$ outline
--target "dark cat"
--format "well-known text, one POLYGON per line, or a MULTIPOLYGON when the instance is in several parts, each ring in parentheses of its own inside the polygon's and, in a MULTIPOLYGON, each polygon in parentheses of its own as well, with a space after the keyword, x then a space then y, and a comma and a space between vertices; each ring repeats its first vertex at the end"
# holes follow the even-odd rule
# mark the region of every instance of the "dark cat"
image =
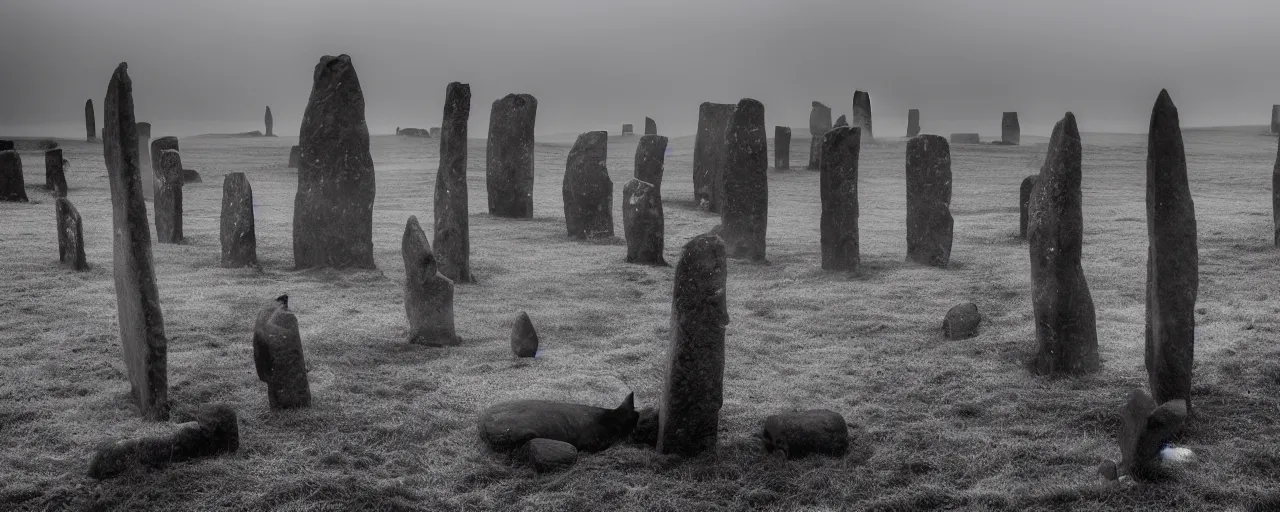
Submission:
POLYGON ((639 414, 634 410, 633 394, 629 394, 617 409, 608 409, 584 405, 559 403, 539 400, 526 400, 507 402, 495 405, 482 412, 479 418, 479 433, 482 440, 495 452, 510 452, 532 439, 541 438, 561 441, 571 444, 580 451, 597 452, 606 449, 627 437, 636 425, 639 414))

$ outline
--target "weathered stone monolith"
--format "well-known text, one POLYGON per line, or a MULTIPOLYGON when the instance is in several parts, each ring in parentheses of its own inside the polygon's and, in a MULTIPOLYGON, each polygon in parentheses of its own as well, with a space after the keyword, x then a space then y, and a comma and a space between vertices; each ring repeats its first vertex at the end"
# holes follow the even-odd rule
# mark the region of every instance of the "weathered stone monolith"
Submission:
POLYGON ((429 242, 416 217, 412 215, 407 222, 402 241, 402 253, 406 274, 404 300, 409 326, 409 342, 434 346, 451 346, 461 344, 455 332, 453 303, 454 283, 438 272, 437 263, 429 242))
POLYGON ((467 160, 467 140, 471 95, 469 84, 453 82, 447 86, 440 141, 439 163, 434 192, 434 210, 433 245, 437 259, 439 272, 455 283, 474 283, 469 258, 470 245, 469 228, 468 191, 466 176, 467 160))
POLYGON ((606 166, 608 134, 604 131, 583 132, 577 139, 568 156, 562 186, 562 195, 567 232, 570 238, 585 240, 614 237, 612 211, 613 185, 606 166))
POLYGON ((652 135, 646 135, 641 138, 636 151, 633 177, 639 180, 653 185, 657 194, 661 197, 661 187, 664 173, 665 155, 668 142, 668 138, 664 136, 652 135))
POLYGON ((950 136, 950 144, 981 144, 979 133, 952 133, 950 136))
POLYGON ((290 152, 288 162, 288 168, 293 168, 295 169, 300 167, 301 146, 295 145, 290 147, 290 152))
POLYGON ((767 135, 764 125, 764 106, 758 101, 747 97, 738 103, 726 133, 726 154, 723 175, 723 197, 721 213, 722 238, 725 244, 728 257, 762 261, 766 261, 766 238, 768 214, 768 166, 767 135))
POLYGON ((874 138, 872 122, 872 111, 869 93, 862 91, 856 91, 853 98, 852 113, 850 119, 850 127, 861 128, 861 142, 873 142, 874 138))
POLYGON ((131 81, 127 73, 127 64, 121 62, 111 79, 104 104, 104 156, 110 182, 113 212, 113 269, 121 340, 133 398, 144 416, 152 420, 166 420, 169 414, 166 365, 167 343, 152 262, 150 229, 143 192, 144 185, 139 158, 142 153, 134 117, 131 81))
POLYGON ((58 232, 59 254, 60 263, 68 266, 77 271, 89 269, 85 256, 81 217, 74 205, 64 196, 56 199, 55 205, 56 223, 58 232))
POLYGON ((823 138, 820 177, 820 193, 821 209, 820 226, 821 268, 825 270, 854 271, 860 266, 858 179, 858 162, 860 154, 860 129, 845 126, 828 131, 823 138))
POLYGON ((626 262, 633 263, 667 266, 663 256, 664 244, 664 217, 660 195, 656 187, 638 179, 632 179, 623 187, 623 221, 627 247, 626 262))
POLYGON ((653 119, 646 117, 645 120, 645 128, 644 135, 657 135, 657 130, 656 123, 653 119))
POLYGON ((1004 112, 1002 116, 1001 129, 1001 144, 1008 145, 1020 145, 1020 126, 1017 112, 1004 112))
POLYGON ((221 266, 225 268, 257 267, 256 240, 253 195, 250 183, 243 172, 233 172, 225 175, 224 181, 220 222, 221 266))
POLYGON ((775 126, 774 163, 774 168, 778 170, 786 170, 790 168, 790 156, 791 130, 789 127, 775 126))
POLYGON ((849 445, 848 427, 842 415, 833 411, 822 409, 815 409, 770 415, 765 419, 761 435, 766 452, 780 451, 788 458, 799 458, 809 455, 842 456, 847 453, 849 445))
POLYGON ((1129 399, 1121 409, 1122 426, 1118 437, 1122 458, 1118 468, 1118 476, 1128 476, 1136 480, 1150 480, 1158 478, 1163 474, 1160 453, 1165 443, 1171 440, 1181 428, 1188 415, 1187 403, 1180 399, 1168 401, 1158 406, 1153 398, 1141 389, 1136 389, 1131 392, 1129 399))
POLYGON ((0 151, 0 201, 23 202, 28 202, 28 197, 25 191, 25 183, 20 155, 13 150, 0 151))
POLYGON ((153 168, 154 179, 152 184, 153 190, 153 196, 159 193, 160 187, 160 180, 163 170, 161 165, 160 156, 162 151, 167 150, 180 151, 179 142, 176 136, 164 136, 151 141, 149 145, 149 160, 152 164, 153 168))
POLYGON ((346 54, 336 57, 324 56, 315 67, 313 89, 304 113, 299 140, 301 148, 293 220, 293 252, 296 269, 321 267, 373 269, 372 214, 376 191, 374 166, 370 151, 368 130, 365 119, 365 103, 358 76, 350 58, 346 54))
POLYGON ((258 314, 252 339, 254 361, 258 378, 268 384, 268 398, 270 409, 282 409, 307 407, 312 403, 303 348, 297 318, 288 308, 288 294, 278 297, 258 314))
POLYGON ((489 213, 494 216, 513 218, 533 218, 534 152, 534 130, 538 101, 530 94, 510 94, 492 103, 486 151, 486 175, 489 213))
POLYGON ((917 263, 945 268, 949 263, 953 237, 953 218, 949 210, 952 188, 951 160, 948 142, 942 137, 937 135, 922 135, 911 139, 907 144, 906 155, 907 227, 907 258, 917 263))
POLYGON ((1019 225, 1019 236, 1025 239, 1027 235, 1029 213, 1028 209, 1033 189, 1038 179, 1039 175, 1030 175, 1025 177, 1020 186, 1019 199, 1020 220, 1019 225))
POLYGON ((85 115, 86 141, 91 142, 95 141, 97 139, 98 131, 96 125, 95 111, 94 110, 92 99, 88 99, 85 104, 85 115))
POLYGON ((837 119, 832 128, 838 127, 849 126, 848 122, 845 115, 840 115, 837 119))
POLYGON ((634 135, 634 128, 632 124, 623 124, 621 134, 624 135, 634 135))
POLYGON ((1100 366, 1094 306, 1081 263, 1081 251, 1083 238, 1081 180, 1081 142, 1074 115, 1069 112, 1055 125, 1048 147, 1047 156, 1033 190, 1029 206, 1028 236, 1032 284, 1032 294, 1038 350, 1031 363, 1032 372, 1043 375, 1073 375, 1094 371, 1100 366))
POLYGON ((726 156, 725 141, 730 120, 736 107, 732 104, 721 104, 705 102, 700 105, 698 129, 695 139, 693 174, 695 201, 706 201, 710 211, 719 213, 720 201, 717 195, 720 191, 726 156))
MULTIPOLYGON (((175 431, 153 436, 104 443, 98 446, 90 463, 88 477, 101 480, 132 472, 136 474, 163 469, 173 463, 233 453, 239 449, 238 419, 234 410, 228 404, 200 405, 194 421, 178 424, 175 431)), ((104 114, 104 121, 111 122, 108 116, 104 114)))
POLYGON ((1273 168, 1272 185, 1273 207, 1274 241, 1275 247, 1280 247, 1280 143, 1278 143, 1276 160, 1273 168))
POLYGON ((63 157, 62 149, 50 149, 45 152, 45 188, 51 191, 55 197, 66 197, 68 189, 65 172, 68 163, 63 157))
POLYGON ((810 125, 809 126, 811 138, 809 162, 807 168, 809 170, 818 170, 822 152, 822 143, 824 134, 832 128, 831 109, 820 102, 815 101, 811 103, 810 125))
POLYGON ((268 137, 274 136, 273 131, 273 118, 271 110, 269 106, 267 106, 265 112, 264 121, 266 130, 264 135, 268 137))
POLYGON ((1153 397, 1158 404, 1173 400, 1184 400, 1189 414, 1194 410, 1191 395, 1195 332, 1195 307, 1198 290, 1198 266, 1197 231, 1193 200, 1188 186, 1187 169, 1177 108, 1166 91, 1162 90, 1153 108, 1149 130, 1147 166, 1147 204, 1149 241, 1148 260, 1145 343, 1145 364, 1153 397))
POLYGON ((671 341, 668 348, 666 372, 659 412, 658 452, 666 454, 694 455, 715 448, 718 439, 719 411, 723 402, 723 380, 725 357, 725 327, 729 322, 726 300, 726 255, 724 242, 714 234, 704 234, 693 238, 685 246, 675 271, 671 323, 671 341))
POLYGON ((536 356, 539 348, 539 338, 535 329, 527 313, 522 311, 518 314, 514 323, 511 335, 511 346, 513 353, 516 357, 531 358, 536 356))
POLYGON ((160 152, 157 162, 157 172, 156 193, 154 201, 157 242, 162 243, 180 243, 184 240, 183 231, 183 198, 182 189, 183 185, 180 153, 175 150, 165 149, 160 152))
POLYGON ((917 109, 909 109, 908 118, 907 137, 910 138, 917 136, 921 132, 920 123, 920 111, 917 109))

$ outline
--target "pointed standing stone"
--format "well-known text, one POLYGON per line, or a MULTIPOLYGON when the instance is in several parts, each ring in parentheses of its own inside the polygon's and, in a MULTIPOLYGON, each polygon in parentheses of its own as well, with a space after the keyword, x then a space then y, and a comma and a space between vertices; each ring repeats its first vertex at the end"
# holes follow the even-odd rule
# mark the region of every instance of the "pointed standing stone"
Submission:
POLYGON ((863 91, 855 91, 853 99, 853 103, 850 126, 860 128, 862 140, 869 142, 874 141, 874 137, 872 123, 872 112, 869 94, 863 91))
POLYGON ((89 269, 85 256, 82 229, 82 219, 77 210, 71 202, 64 196, 57 198, 55 204, 57 231, 58 229, 59 255, 60 263, 67 265, 78 271, 89 269))
POLYGON ((439 165, 436 177, 434 196, 434 208, 433 245, 437 256, 439 272, 455 283, 470 283, 475 281, 470 268, 469 253, 470 249, 468 197, 466 176, 467 158, 467 138, 471 97, 469 84, 453 82, 447 86, 440 141, 439 165))
POLYGON ((265 112, 264 120, 266 129, 265 136, 269 137, 274 136, 273 131, 273 118, 271 110, 269 106, 267 106, 265 112))
POLYGON ((645 128, 644 135, 657 135, 657 130, 656 123, 653 119, 646 117, 645 120, 645 128))
POLYGON ((453 304, 454 288, 453 282, 438 272, 437 263, 429 242, 414 215, 408 219, 402 242, 402 255, 406 272, 404 300, 409 326, 409 342, 434 346, 452 346, 461 344, 455 333, 453 304))
POLYGON ((668 138, 664 136, 652 135, 644 135, 636 148, 634 178, 652 185, 660 198, 661 188, 664 173, 665 155, 668 142, 668 138))
POLYGON ((158 159, 157 188, 154 202, 157 239, 158 243, 181 243, 183 239, 183 200, 182 189, 183 185, 181 161, 179 151, 166 149, 161 151, 158 159))
POLYGON ((93 104, 92 100, 90 99, 85 102, 85 115, 86 141, 91 142, 95 141, 97 137, 98 131, 96 127, 96 122, 93 104))
POLYGON ((509 94, 492 104, 486 151, 486 175, 489 213, 494 216, 512 218, 533 218, 534 152, 534 131, 538 101, 530 94, 509 94))
POLYGON ((65 170, 68 162, 63 158, 62 149, 50 149, 45 152, 45 157, 46 177, 45 188, 51 191, 55 197, 66 197, 68 188, 65 176, 65 170))
POLYGON ((293 168, 295 169, 300 167, 301 146, 295 145, 290 147, 290 152, 288 162, 288 168, 293 168))
POLYGON ((311 398, 306 366, 297 318, 288 308, 288 295, 282 295, 260 312, 256 321, 252 340, 254 361, 258 378, 268 385, 269 408, 277 410, 310 406, 311 398))
POLYGON ((1035 185, 1038 179, 1038 175, 1030 175, 1025 177, 1020 186, 1019 205, 1020 212, 1019 233, 1020 238, 1025 239, 1027 236, 1029 208, 1030 199, 1035 185))
POLYGON ((1198 290, 1198 265, 1197 232, 1193 200, 1188 185, 1186 163, 1177 109, 1166 91, 1162 90, 1153 108, 1150 122, 1147 164, 1147 203, 1149 240, 1146 313, 1145 364, 1153 397, 1157 403, 1180 399, 1185 401, 1188 412, 1193 410, 1191 395, 1195 331, 1195 306, 1198 290))
POLYGON ((909 109, 908 118, 907 137, 910 138, 917 136, 921 130, 919 121, 920 117, 920 111, 917 109, 909 109))
POLYGON ((860 150, 860 129, 845 126, 828 131, 823 138, 820 177, 821 216, 820 221, 821 266, 823 270, 856 271, 860 264, 859 230, 858 169, 860 150))
POLYGON ((258 267, 256 253, 256 238, 253 197, 251 185, 242 171, 225 174, 220 222, 221 266, 225 268, 258 267))
POLYGON ((302 269, 321 267, 373 269, 372 214, 376 191, 374 166, 370 151, 368 130, 365 119, 365 103, 358 76, 349 56, 344 54, 337 57, 324 56, 315 67, 313 89, 304 113, 299 140, 301 149, 293 221, 293 249, 295 268, 302 269))
POLYGON ((1020 126, 1017 112, 1004 112, 1002 118, 1001 126, 1002 132, 1001 139, 1001 143, 1007 145, 1020 145, 1020 126))
POLYGON ((768 170, 767 137, 764 125, 764 106, 757 100, 746 98, 739 102, 735 110, 726 135, 726 156, 724 169, 723 202, 721 210, 721 235, 729 258, 741 258, 762 262, 766 260, 766 238, 768 214, 768 170))
POLYGON ((511 338, 511 346, 513 353, 516 357, 531 358, 536 356, 539 346, 539 339, 535 329, 529 317, 526 312, 521 311, 518 315, 514 323, 511 338))
POLYGON ((608 134, 603 131, 581 133, 568 155, 562 186, 562 195, 568 237, 583 240, 613 237, 612 200, 613 185, 606 166, 608 134))
POLYGON ((725 160, 725 140, 729 123, 736 105, 705 102, 699 106, 699 118, 694 151, 693 174, 695 201, 707 201, 710 212, 719 212, 720 202, 719 197, 725 160))
POLYGON ((1081 263, 1081 249, 1083 240, 1081 181, 1081 142, 1074 115, 1069 112, 1055 126, 1049 144, 1046 159, 1032 193, 1029 208, 1028 232, 1034 312, 1038 350, 1031 364, 1032 372, 1042 375, 1072 375, 1095 371, 1100 365, 1097 340, 1095 311, 1081 263))
POLYGON ((945 268, 948 264, 952 246, 954 221, 949 208, 952 190, 951 157, 946 139, 937 135, 924 135, 913 138, 908 142, 906 152, 907 226, 907 256, 909 260, 922 264, 945 268))
POLYGON ((833 127, 840 127, 849 126, 845 115, 840 115, 837 119, 833 127))
POLYGON ((725 327, 729 322, 726 300, 726 248, 719 236, 704 234, 691 239, 685 246, 675 271, 671 323, 671 341, 668 349, 666 371, 659 413, 657 452, 665 454, 693 455, 715 448, 718 436, 719 412, 723 402, 723 378, 725 358, 725 327))
POLYGON ((790 160, 791 129, 789 127, 775 126, 775 139, 774 150, 775 160, 774 167, 778 170, 786 170, 790 168, 789 164, 790 160))
POLYGON ((21 202, 28 202, 28 197, 26 193, 21 159, 19 154, 13 150, 0 151, 0 201, 21 202))
POLYGON ((154 197, 159 194, 160 188, 160 180, 163 169, 161 165, 161 152, 167 150, 180 151, 178 137, 170 136, 164 136, 151 141, 149 148, 150 160, 153 166, 155 179, 152 184, 154 197))
POLYGON ((142 153, 133 112, 132 86, 125 63, 121 63, 113 74, 104 103, 104 155, 110 183, 113 212, 113 267, 120 333, 133 398, 144 416, 152 420, 166 420, 168 416, 166 356, 167 344, 152 264, 151 243, 139 158, 142 153))
POLYGON ((627 245, 626 263, 634 263, 667 266, 663 256, 664 246, 664 218, 661 199, 655 186, 637 179, 632 179, 623 188, 623 222, 627 245))
POLYGON ((822 153, 823 136, 832 128, 831 109, 820 102, 815 101, 811 103, 810 125, 811 143, 808 170, 818 170, 821 164, 819 164, 822 153))

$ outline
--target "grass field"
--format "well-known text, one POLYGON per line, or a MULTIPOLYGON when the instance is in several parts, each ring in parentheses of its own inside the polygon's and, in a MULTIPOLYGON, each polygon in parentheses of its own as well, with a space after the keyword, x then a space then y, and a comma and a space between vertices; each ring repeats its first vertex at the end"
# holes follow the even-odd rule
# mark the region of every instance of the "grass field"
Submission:
MULTIPOLYGON (((724 408, 718 453, 689 459, 662 456, 643 446, 622 445, 581 459, 570 471, 541 476, 482 450, 474 423, 480 410, 499 401, 532 397, 614 407, 632 390, 639 406, 655 405, 662 388, 673 269, 625 264, 624 242, 578 243, 566 238, 560 188, 571 139, 538 143, 534 220, 491 219, 485 212, 484 140, 471 140, 469 164, 472 263, 479 284, 457 286, 455 308, 460 348, 431 348, 407 345, 400 238, 410 214, 430 227, 437 154, 433 141, 385 136, 372 138, 378 183, 374 233, 378 272, 292 271, 291 224, 297 173, 284 167, 293 139, 182 139, 183 161, 205 179, 184 189, 186 244, 152 246, 168 341, 172 424, 187 420, 199 404, 225 401, 239 410, 242 440, 239 453, 102 482, 84 476, 92 449, 100 441, 166 431, 173 425, 144 422, 130 403, 118 332, 111 266, 111 209, 101 144, 64 140, 71 198, 83 216, 90 272, 76 273, 58 266, 53 198, 43 191, 43 157, 23 152, 30 204, 0 204, 0 509, 539 510, 1240 510, 1280 486, 1280 251, 1272 245, 1270 183, 1277 142, 1257 127, 1184 131, 1199 230, 1200 284, 1194 396, 1197 414, 1183 442, 1201 461, 1168 482, 1136 486, 1102 483, 1095 470, 1104 458, 1118 459, 1119 407, 1131 389, 1146 386, 1142 357, 1146 252, 1145 135, 1084 133, 1084 267, 1096 306, 1103 369, 1092 376, 1069 380, 1032 377, 1022 365, 1035 349, 1027 246, 1017 238, 1019 184, 1044 161, 1046 138, 1025 136, 1021 147, 952 146, 955 241, 949 270, 905 263, 904 140, 863 144, 860 167, 862 271, 850 275, 819 270, 818 173, 803 170, 809 139, 793 140, 791 171, 770 171, 768 265, 730 263, 724 408), (253 370, 250 339, 255 313, 283 292, 300 320, 314 401, 309 409, 274 413, 253 370), (848 457, 787 461, 763 452, 757 434, 765 415, 791 408, 829 408, 845 415, 857 440, 848 457), (219 268, 218 222, 223 174, 244 171, 254 187, 260 270, 219 268), (946 342, 940 324, 948 307, 976 301, 984 317, 980 336, 946 342), (537 360, 515 360, 507 342, 513 319, 527 310, 543 341, 537 360)), ((674 264, 685 241, 719 223, 692 203, 692 137, 672 138, 665 177, 667 260, 674 264)), ((610 139, 616 232, 621 235, 621 187, 630 177, 637 137, 610 139)))

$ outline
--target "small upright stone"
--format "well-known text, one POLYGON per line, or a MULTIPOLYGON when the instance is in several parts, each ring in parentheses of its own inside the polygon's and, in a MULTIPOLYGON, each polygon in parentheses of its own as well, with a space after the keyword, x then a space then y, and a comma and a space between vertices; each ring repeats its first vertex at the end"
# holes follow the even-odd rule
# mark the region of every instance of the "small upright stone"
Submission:
POLYGON ((860 129, 845 126, 829 131, 823 138, 820 177, 820 191, 821 211, 820 224, 821 268, 825 270, 854 271, 860 266, 858 180, 858 162, 860 154, 860 129))
POLYGON ((1121 411, 1123 423, 1119 437, 1122 459, 1118 468, 1118 476, 1128 476, 1136 480, 1150 480, 1160 477, 1163 473, 1160 463, 1160 452, 1166 442, 1173 438, 1185 422, 1188 414, 1186 402, 1180 399, 1168 401, 1157 407, 1155 400, 1141 389, 1134 389, 1121 411))
POLYGON ((815 101, 811 103, 810 126, 809 124, 811 139, 810 156, 808 166, 808 170, 819 170, 819 163, 822 153, 822 143, 824 134, 832 128, 831 109, 820 102, 815 101))
POLYGON ((59 258, 61 263, 70 267, 75 270, 80 271, 88 269, 84 248, 81 217, 74 205, 65 196, 57 198, 55 204, 59 249, 59 258))
POLYGON ((183 197, 182 190, 183 186, 181 160, 178 150, 165 149, 160 152, 157 168, 156 196, 154 201, 157 238, 158 243, 180 243, 184 240, 183 231, 183 197))
POLYGON ((726 156, 723 174, 723 198, 721 212, 722 237, 729 258, 742 258, 761 262, 766 260, 766 236, 768 215, 767 138, 764 125, 764 107, 758 100, 746 98, 739 102, 735 110, 726 135, 726 156))
POLYGON ((307 372, 298 322, 295 315, 288 308, 288 295, 281 295, 271 304, 261 310, 257 318, 252 340, 254 361, 258 378, 268 385, 269 406, 273 409, 284 409, 308 407, 311 401, 307 372))
POLYGON ((1188 186, 1187 169, 1177 109, 1166 91, 1162 90, 1153 108, 1150 122, 1147 163, 1147 205, 1149 238, 1145 343, 1145 364, 1153 397, 1157 403, 1184 399, 1188 413, 1193 410, 1191 397, 1195 328, 1195 312, 1198 289, 1197 230, 1193 200, 1188 186))
POLYGON ((293 168, 295 169, 300 167, 300 162, 301 148, 299 145, 291 146, 290 151, 288 162, 288 168, 293 168))
POLYGON ((434 346, 453 346, 461 343, 455 334, 453 305, 454 283, 438 272, 437 263, 429 242, 414 215, 408 219, 402 242, 402 253, 406 274, 404 300, 409 326, 409 342, 434 346))
POLYGON ((256 252, 256 236, 252 188, 244 172, 233 172, 225 175, 224 182, 220 222, 221 266, 225 268, 258 267, 256 252))
POLYGON ((909 109, 908 116, 908 124, 906 137, 911 138, 917 136, 921 132, 920 123, 920 111, 917 109, 909 109))
POLYGON ((92 142, 96 140, 98 132, 96 125, 95 113, 93 105, 92 99, 87 99, 85 105, 85 117, 86 139, 87 142, 92 142))
POLYGON ((955 306, 948 311, 943 322, 944 337, 949 340, 957 340, 970 338, 977 335, 981 319, 977 305, 971 302, 955 306))
POLYGON ((909 260, 925 265, 944 267, 948 266, 953 238, 953 218, 949 209, 952 190, 951 160, 947 141, 939 135, 922 135, 911 139, 907 144, 906 157, 907 222, 907 256, 909 260))
POLYGON ((1028 210, 1031 197, 1035 185, 1038 179, 1038 175, 1030 175, 1025 177, 1020 186, 1019 199, 1020 220, 1019 225, 1019 236, 1024 239, 1027 237, 1028 219, 1029 214, 1028 210))
POLYGON ((699 118, 694 151, 693 174, 695 201, 706 201, 710 211, 720 212, 720 202, 719 194, 722 188, 722 180, 726 154, 725 140, 729 124, 736 106, 732 104, 721 104, 705 102, 699 106, 699 118))
POLYGON ((45 188, 51 191, 55 197, 66 197, 68 189, 65 172, 68 163, 63 157, 62 149, 50 149, 45 152, 45 159, 46 177, 45 188))
POLYGON ((624 135, 634 135, 634 128, 632 124, 623 124, 621 134, 624 135))
POLYGON ((527 442, 514 452, 514 458, 525 463, 539 473, 552 472, 568 468, 576 462, 578 451, 572 444, 556 440, 540 438, 536 438, 527 442))
POLYGON ((848 122, 845 115, 840 115, 837 119, 834 125, 833 124, 833 128, 849 126, 848 122))
POLYGON ((872 121, 872 111, 869 93, 862 91, 855 91, 852 108, 851 120, 850 127, 861 128, 861 136, 865 141, 870 142, 874 141, 872 121))
POLYGON ((26 193, 21 159, 19 154, 12 149, 0 151, 0 201, 21 202, 28 202, 28 197, 26 193))
POLYGON ((637 179, 632 179, 623 188, 623 221, 627 247, 626 263, 634 263, 667 266, 663 256, 664 246, 664 217, 661 200, 656 187, 637 179))
POLYGON ((646 117, 645 120, 645 128, 644 135, 657 135, 657 130, 656 123, 653 119, 646 117))
POLYGON ((434 194, 434 207, 433 244, 438 262, 439 272, 455 283, 474 283, 469 260, 470 243, 469 232, 468 190, 466 176, 467 162, 467 138, 471 97, 469 84, 453 82, 447 86, 440 143, 439 162, 434 194))
POLYGON ((238 419, 234 409, 226 405, 202 405, 197 412, 195 421, 179 424, 175 431, 154 436, 110 442, 99 445, 90 463, 88 476, 99 480, 113 477, 129 472, 164 469, 169 464, 237 452, 239 445, 238 419))
POLYGON ((1004 112, 1002 117, 1001 128, 1001 143, 1005 145, 1020 145, 1020 126, 1017 112, 1004 112))
POLYGON ((646 135, 641 138, 636 150, 634 178, 652 184, 660 197, 664 171, 665 157, 668 140, 666 136, 646 135))
POLYGON ((264 121, 266 130, 265 132, 265 136, 270 137, 274 136, 273 131, 273 118, 271 110, 269 106, 267 106, 265 112, 264 121))
POLYGON ((531 358, 536 356, 539 348, 539 339, 535 329, 529 317, 526 312, 521 311, 518 315, 514 323, 511 335, 511 346, 513 353, 516 357, 527 358, 531 358))
POLYGON ((608 138, 607 132, 596 131, 581 133, 569 153, 562 185, 562 195, 567 232, 570 238, 585 240, 614 237, 614 231, 612 213, 613 185, 606 166, 608 138))
POLYGON ((847 453, 849 445, 848 427, 842 415, 833 411, 821 409, 793 412, 771 415, 765 419, 761 435, 766 451, 781 451, 788 458, 799 458, 809 455, 842 456, 847 453))
POLYGON ((538 101, 530 94, 510 94, 492 103, 486 151, 486 173, 489 213, 494 216, 512 218, 533 218, 534 152, 534 130, 538 101))
POLYGON ((704 234, 693 238, 685 246, 675 271, 671 323, 671 340, 667 355, 666 373, 659 412, 657 451, 664 454, 694 455, 716 447, 719 427, 719 411, 723 402, 723 384, 725 344, 725 327, 729 322, 726 300, 726 257, 724 244, 717 235, 704 234))
MULTIPOLYGON (((155 178, 152 184, 154 194, 158 194, 160 190, 160 183, 163 170, 161 163, 161 152, 167 150, 180 151, 178 138, 170 135, 152 140, 149 146, 150 157, 153 167, 153 171, 155 178)), ((186 180, 182 180, 184 184, 186 180)))
POLYGON ((780 170, 785 170, 789 169, 791 136, 791 130, 789 127, 775 126, 774 163, 774 168, 780 170))

